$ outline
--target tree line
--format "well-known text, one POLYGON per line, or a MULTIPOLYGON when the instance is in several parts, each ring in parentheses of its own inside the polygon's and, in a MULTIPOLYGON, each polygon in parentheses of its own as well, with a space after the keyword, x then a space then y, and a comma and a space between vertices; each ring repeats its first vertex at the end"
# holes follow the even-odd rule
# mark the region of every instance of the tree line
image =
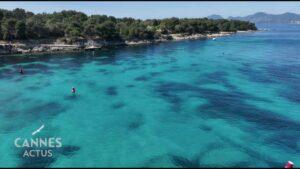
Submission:
POLYGON ((232 32, 240 30, 257 30, 255 24, 245 21, 220 19, 215 20, 204 18, 181 18, 153 19, 144 20, 129 18, 116 18, 112 16, 100 15, 93 15, 89 16, 81 12, 70 10, 65 10, 60 12, 36 14, 19 8, 12 10, 8 10, 0 9, 0 40, 14 40, 37 39, 60 38, 69 38, 73 39, 84 38, 92 38, 106 40, 110 41, 115 40, 137 40, 144 39, 146 40, 157 39, 165 35, 176 33, 188 34, 203 33, 214 33, 222 31, 230 31, 232 32))

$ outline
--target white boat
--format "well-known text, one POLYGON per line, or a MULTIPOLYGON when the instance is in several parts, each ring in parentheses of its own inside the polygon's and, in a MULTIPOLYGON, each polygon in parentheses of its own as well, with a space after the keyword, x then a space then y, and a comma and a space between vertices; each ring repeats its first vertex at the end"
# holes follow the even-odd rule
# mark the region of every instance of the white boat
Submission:
POLYGON ((84 49, 87 50, 94 50, 102 48, 100 47, 102 46, 98 47, 93 45, 89 46, 88 46, 84 49))

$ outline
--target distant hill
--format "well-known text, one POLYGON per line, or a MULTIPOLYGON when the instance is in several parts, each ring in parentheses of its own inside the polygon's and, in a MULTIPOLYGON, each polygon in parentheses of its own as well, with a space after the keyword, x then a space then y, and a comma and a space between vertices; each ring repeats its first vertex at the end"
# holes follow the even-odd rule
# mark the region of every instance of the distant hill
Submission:
POLYGON ((218 15, 214 15, 216 14, 207 16, 208 19, 224 19, 222 16, 218 15))
POLYGON ((287 23, 300 24, 300 14, 290 13, 289 12, 281 14, 276 14, 278 15, 272 14, 268 14, 263 12, 259 12, 252 15, 250 15, 243 17, 228 17, 228 19, 234 19, 239 20, 248 21, 256 23, 287 23))

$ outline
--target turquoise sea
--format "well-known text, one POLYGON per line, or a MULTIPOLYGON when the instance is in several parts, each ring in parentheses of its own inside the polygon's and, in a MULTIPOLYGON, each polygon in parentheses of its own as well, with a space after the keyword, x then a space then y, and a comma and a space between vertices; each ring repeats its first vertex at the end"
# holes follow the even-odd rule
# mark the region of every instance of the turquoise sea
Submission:
POLYGON ((131 47, 127 47, 91 52, 0 57, 0 167, 161 167, 283 167, 288 160, 294 161, 296 167, 300 165, 300 25, 258 25, 259 29, 267 27, 268 31, 259 31, 252 33, 241 33, 212 40, 196 40, 173 42, 131 47), (23 157, 23 152, 32 148, 20 148, 15 146, 14 141, 18 138, 61 138, 62 147, 53 148, 53 157, 23 157), (44 128, 34 136, 30 134, 43 124, 44 128), (18 73, 20 67, 24 68, 24 76, 18 73), (72 86, 78 90, 76 94, 71 93, 72 86))

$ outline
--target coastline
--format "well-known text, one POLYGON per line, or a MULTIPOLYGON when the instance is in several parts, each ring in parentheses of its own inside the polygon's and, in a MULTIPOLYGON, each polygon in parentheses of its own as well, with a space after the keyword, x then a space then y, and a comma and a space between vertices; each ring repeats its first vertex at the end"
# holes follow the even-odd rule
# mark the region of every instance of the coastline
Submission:
POLYGON ((185 34, 170 34, 158 39, 152 40, 121 41, 109 42, 104 41, 90 40, 86 39, 84 44, 83 42, 79 43, 67 44, 62 42, 57 39, 37 40, 30 40, 10 42, 4 41, 0 41, 0 56, 20 55, 35 54, 46 54, 61 53, 78 52, 86 50, 94 50, 113 47, 124 46, 133 46, 150 44, 157 43, 176 41, 191 40, 201 39, 205 40, 206 39, 210 39, 227 36, 238 33, 255 32, 251 30, 247 31, 227 32, 212 33, 206 34, 193 34, 189 35, 185 34))
MULTIPOLYGON (((154 43, 166 42, 173 41, 191 40, 201 39, 206 40, 204 39, 209 39, 221 37, 228 36, 236 33, 234 32, 218 32, 220 33, 204 34, 194 34, 190 35, 180 34, 169 34, 169 37, 171 37, 171 39, 162 38, 150 41, 151 40, 147 40, 131 41, 125 41, 125 44, 129 46, 138 45, 154 43)), ((250 31, 246 31, 244 32, 248 32, 250 31)))

